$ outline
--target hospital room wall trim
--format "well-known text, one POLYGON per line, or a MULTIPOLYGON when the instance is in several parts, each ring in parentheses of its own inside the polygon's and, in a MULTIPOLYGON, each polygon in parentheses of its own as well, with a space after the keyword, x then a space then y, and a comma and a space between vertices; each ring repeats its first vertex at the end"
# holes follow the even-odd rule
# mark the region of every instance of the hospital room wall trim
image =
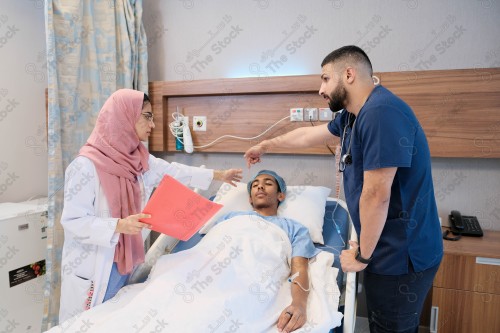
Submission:
MULTIPOLYGON (((207 144, 224 134, 246 137, 252 137, 258 135, 271 125, 289 114, 289 109, 295 107, 325 107, 325 102, 318 94, 319 77, 315 75, 300 76, 257 78, 245 78, 185 81, 160 81, 150 82, 149 88, 154 113, 159 125, 153 131, 149 145, 150 151, 161 152, 176 152, 175 139, 167 128, 172 114, 179 107, 183 114, 189 116, 207 116, 208 128, 207 132, 191 132, 195 146, 207 144)), ((494 126, 500 127, 500 115, 497 111, 500 107, 500 68, 488 68, 486 69, 464 69, 409 72, 390 72, 376 73, 384 86, 392 90, 413 108, 427 136, 433 157, 449 157, 500 158, 500 147, 494 126)), ((226 139, 200 151, 204 152, 233 153, 243 153, 251 145, 267 137, 271 137, 301 126, 312 126, 307 122, 291 122, 287 120, 282 122, 265 136, 251 142, 233 139, 226 139)), ((284 149, 274 149, 269 153, 328 155, 332 153, 325 146, 291 151, 284 149)), ((333 139, 328 144, 334 148, 338 140, 333 139)))

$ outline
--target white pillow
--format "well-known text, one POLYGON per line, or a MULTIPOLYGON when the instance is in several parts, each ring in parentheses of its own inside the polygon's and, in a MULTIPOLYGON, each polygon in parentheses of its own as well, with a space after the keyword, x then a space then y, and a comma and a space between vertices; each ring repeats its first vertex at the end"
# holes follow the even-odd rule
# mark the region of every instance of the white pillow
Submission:
POLYGON ((199 231, 200 234, 206 234, 217 220, 224 215, 232 211, 252 211, 253 209, 249 202, 248 198, 248 194, 246 184, 240 182, 234 187, 226 183, 222 184, 217 193, 213 201, 224 206, 209 220, 205 224, 199 231))
MULTIPOLYGON (((320 186, 287 186, 286 199, 278 206, 278 216, 286 217, 295 220, 308 228, 311 238, 314 243, 324 244, 322 233, 324 218, 326 201, 332 189, 320 186)), ((252 211, 253 209, 249 202, 246 183, 238 183, 235 188, 228 184, 223 184, 219 189, 213 201, 223 205, 223 208, 216 214, 200 229, 199 233, 205 234, 220 217, 232 211, 252 211)))

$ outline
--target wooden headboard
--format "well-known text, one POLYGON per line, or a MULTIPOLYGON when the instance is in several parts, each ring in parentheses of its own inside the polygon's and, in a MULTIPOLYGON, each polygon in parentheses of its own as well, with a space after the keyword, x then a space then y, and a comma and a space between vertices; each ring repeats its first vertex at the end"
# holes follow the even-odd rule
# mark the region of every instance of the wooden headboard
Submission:
MULTIPOLYGON (((157 152, 175 152, 175 139, 167 128, 177 107, 187 116, 192 130, 192 116, 207 116, 207 132, 191 132, 195 146, 204 145, 225 134, 247 137, 253 137, 261 133, 274 123, 289 114, 289 109, 296 107, 327 107, 326 103, 318 94, 320 83, 319 75, 280 77, 224 79, 169 82, 150 82, 149 89, 156 125, 149 142, 150 150, 157 152)), ((406 101, 414 110, 427 136, 432 157, 455 157, 500 158, 500 68, 483 69, 444 70, 409 72, 387 72, 375 73, 380 79, 382 84, 406 101)), ((210 152, 244 152, 252 145, 266 138, 275 136, 301 126, 311 126, 310 122, 292 122, 285 120, 258 139, 247 141, 225 139, 210 147, 197 151, 210 152)), ((276 149, 271 152, 294 154, 331 154, 325 146, 295 151, 276 149)), ((337 141, 332 135, 332 142, 328 143, 334 146, 337 141)))

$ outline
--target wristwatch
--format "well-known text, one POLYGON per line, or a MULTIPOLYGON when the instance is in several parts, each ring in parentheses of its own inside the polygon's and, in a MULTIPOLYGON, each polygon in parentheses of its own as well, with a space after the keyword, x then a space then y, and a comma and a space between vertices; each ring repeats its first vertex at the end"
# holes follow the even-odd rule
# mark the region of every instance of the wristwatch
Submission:
POLYGON ((363 263, 364 264, 369 264, 371 262, 372 258, 373 257, 371 257, 367 259, 362 257, 360 251, 359 247, 356 252, 356 254, 355 259, 359 262, 363 263))

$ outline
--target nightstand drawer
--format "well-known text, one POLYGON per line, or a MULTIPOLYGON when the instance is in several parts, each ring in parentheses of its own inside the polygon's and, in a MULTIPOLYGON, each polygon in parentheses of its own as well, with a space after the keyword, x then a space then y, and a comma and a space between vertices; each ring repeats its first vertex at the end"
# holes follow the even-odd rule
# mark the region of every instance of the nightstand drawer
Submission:
POLYGON ((490 293, 500 295, 500 260, 495 258, 479 257, 465 255, 445 254, 443 260, 437 273, 433 285, 436 287, 442 287, 450 289, 456 289, 477 292, 490 293))
POLYGON ((484 293, 455 290, 439 288, 434 287, 432 297, 432 306, 431 315, 430 332, 443 333, 450 332, 454 333, 467 332, 496 333, 500 332, 500 295, 496 295, 484 293))

